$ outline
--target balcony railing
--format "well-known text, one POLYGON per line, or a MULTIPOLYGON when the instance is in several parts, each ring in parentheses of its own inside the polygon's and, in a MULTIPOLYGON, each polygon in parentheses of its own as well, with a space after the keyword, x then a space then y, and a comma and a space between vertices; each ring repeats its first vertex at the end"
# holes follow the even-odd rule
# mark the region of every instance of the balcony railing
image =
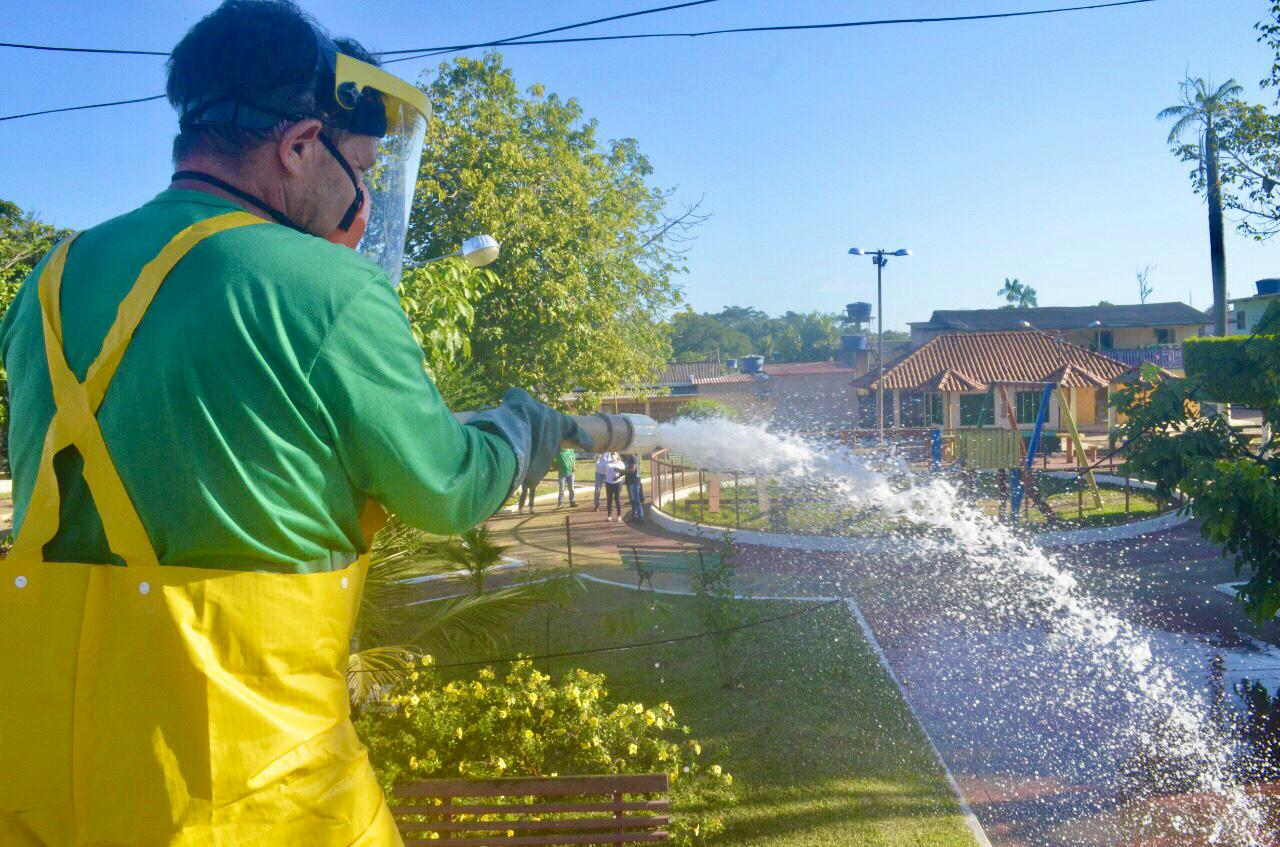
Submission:
POLYGON ((1183 352, 1181 344, 1134 349, 1115 349, 1098 351, 1103 355, 1109 357, 1129 366, 1137 366, 1148 362, 1170 370, 1181 370, 1183 366, 1183 352))

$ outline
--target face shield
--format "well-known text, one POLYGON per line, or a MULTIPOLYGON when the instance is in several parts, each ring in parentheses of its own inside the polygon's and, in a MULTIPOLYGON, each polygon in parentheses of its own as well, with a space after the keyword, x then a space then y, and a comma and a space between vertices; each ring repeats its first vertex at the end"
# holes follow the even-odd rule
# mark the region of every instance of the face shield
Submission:
POLYGON ((379 68, 336 51, 333 55, 334 98, 341 109, 348 110, 350 131, 379 138, 374 165, 364 175, 364 199, 358 217, 368 219, 356 249, 383 268, 392 284, 397 287, 400 283, 407 230, 430 107, 426 93, 379 68))

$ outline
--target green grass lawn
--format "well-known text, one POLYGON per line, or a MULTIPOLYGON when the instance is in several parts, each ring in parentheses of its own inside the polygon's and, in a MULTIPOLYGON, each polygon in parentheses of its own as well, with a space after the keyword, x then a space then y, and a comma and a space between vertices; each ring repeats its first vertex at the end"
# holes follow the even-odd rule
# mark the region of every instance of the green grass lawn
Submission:
MULTIPOLYGON (((576 665, 606 674, 611 695, 621 699, 672 703, 678 716, 706 746, 707 761, 722 763, 734 776, 739 803, 723 810, 728 829, 711 844, 783 847, 954 847, 974 844, 941 773, 919 729, 843 604, 733 634, 728 646, 725 688, 711 639, 557 660, 542 668, 556 674, 576 665)), ((556 652, 666 638, 707 630, 695 598, 656 595, 592 585, 577 601, 551 618, 537 610, 510 630, 511 646, 528 653, 556 652)), ((746 622, 796 609, 792 603, 744 601, 735 605, 734 616, 746 622)))
MULTIPOLYGON (((705 493, 700 499, 696 491, 664 508, 676 517, 705 524, 765 531, 852 536, 881 535, 893 529, 909 529, 905 523, 894 524, 874 511, 856 511, 835 502, 824 502, 811 495, 788 493, 775 484, 770 486, 770 509, 762 513, 757 504, 755 483, 743 482, 736 496, 733 485, 722 486, 719 513, 708 512, 705 493)), ((1148 490, 1130 488, 1127 513, 1124 488, 1100 486, 1102 508, 1095 507, 1090 493, 1085 489, 1082 512, 1075 482, 1037 474, 1036 479, 1054 512, 1064 523, 1063 528, 1078 528, 1109 525, 1153 517, 1165 509, 1148 490)), ((981 474, 976 487, 970 493, 976 506, 986 514, 997 515, 1000 505, 994 474, 981 474)), ((1046 524, 1046 517, 1028 501, 1024 522, 1035 525, 1046 524)))

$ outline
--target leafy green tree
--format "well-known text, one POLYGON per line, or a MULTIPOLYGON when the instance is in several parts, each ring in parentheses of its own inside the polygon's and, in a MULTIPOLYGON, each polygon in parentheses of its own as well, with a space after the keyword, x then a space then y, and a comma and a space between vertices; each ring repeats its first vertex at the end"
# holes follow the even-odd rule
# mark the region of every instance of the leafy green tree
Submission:
POLYGON ((672 331, 671 338, 673 360, 688 362, 741 357, 753 353, 753 341, 746 334, 729 326, 715 316, 695 313, 690 310, 675 313, 671 320, 672 331))
POLYGON ((1206 196, 1208 208, 1210 253, 1216 335, 1226 335, 1227 292, 1222 189, 1219 131, 1221 125, 1244 89, 1233 78, 1214 88, 1211 82, 1189 76, 1180 84, 1180 103, 1162 110, 1157 117, 1161 120, 1174 120, 1167 141, 1183 160, 1196 162, 1197 166, 1192 175, 1193 182, 1206 196), (1195 140, 1190 144, 1182 140, 1193 131, 1195 140))
POLYGON ((701 420, 720 419, 735 421, 740 420, 740 415, 736 409, 720 401, 709 399, 696 399, 681 405, 674 416, 675 419, 701 420))
POLYGON ((1022 283, 1016 278, 1005 278, 1003 286, 996 292, 998 296, 1003 296, 1008 304, 1003 308, 1029 308, 1038 306, 1036 290, 1029 285, 1022 283))
MULTIPOLYGON (((1280 335, 1261 335, 1250 338, 1208 338, 1188 341, 1185 351, 1188 379, 1165 379, 1154 366, 1145 367, 1138 382, 1118 394, 1117 406, 1128 418, 1117 435, 1130 445, 1127 460, 1128 472, 1155 482, 1162 498, 1180 492, 1188 497, 1186 508, 1201 520, 1201 532, 1235 558, 1237 572, 1250 574, 1241 595, 1249 611, 1260 621, 1271 619, 1280 609, 1280 335), (1228 424, 1221 415, 1201 415, 1199 400, 1251 403, 1261 408, 1266 426, 1259 444, 1228 424)), ((1273 307, 1263 319, 1268 327, 1280 329, 1280 307, 1273 307)))
POLYGON ((671 194, 648 184, 653 168, 634 139, 598 140, 596 122, 587 118, 577 100, 550 94, 535 84, 523 94, 498 54, 479 59, 461 58, 441 66, 427 88, 435 111, 427 136, 406 249, 409 267, 419 266, 430 257, 451 252, 465 237, 489 232, 503 244, 494 279, 475 300, 471 350, 478 381, 495 395, 510 385, 523 385, 557 406, 575 389, 585 393, 585 403, 627 386, 651 382, 670 351, 665 316, 680 298, 673 278, 683 270, 683 254, 692 231, 703 218, 693 206, 669 217, 671 194))
POLYGON ((52 248, 57 241, 69 234, 69 230, 58 228, 42 222, 29 212, 25 212, 15 203, 0 198, 0 314, 6 311, 21 284, 41 257, 52 248))
MULTIPOLYGON (((67 235, 70 231, 43 223, 11 201, 0 199, 0 316, 7 310, 22 283, 42 256, 50 250, 56 242, 67 235)), ((8 431, 8 403, 7 376, 0 369, 0 473, 8 475, 9 469, 7 435, 8 431)))

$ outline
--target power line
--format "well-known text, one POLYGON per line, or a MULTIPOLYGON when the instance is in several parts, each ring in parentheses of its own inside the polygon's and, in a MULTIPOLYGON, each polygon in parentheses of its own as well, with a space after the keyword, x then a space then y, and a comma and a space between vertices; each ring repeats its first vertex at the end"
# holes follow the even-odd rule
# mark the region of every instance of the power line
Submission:
MULTIPOLYGON (((518 40, 619 20, 712 3, 720 0, 693 0, 687 2, 610 16, 537 31, 485 43, 485 46, 496 46, 518 40)), ((167 51, 80 47, 11 42, 0 42, 0 48, 20 49, 36 51, 82 53, 87 54, 153 56, 167 57, 171 54, 167 51)), ((441 52, 452 52, 460 48, 411 48, 405 49, 375 52, 374 55, 384 56, 414 53, 430 50, 441 52)))
POLYGON ((165 98, 166 95, 160 94, 145 97, 74 106, 50 109, 18 114, 0 116, 0 121, 6 121, 29 117, 74 111, 108 107, 147 102, 165 98))
MULTIPOLYGON (((533 661, 574 657, 617 652, 648 647, 671 645, 719 635, 729 634, 810 614, 851 599, 851 595, 816 601, 804 607, 781 614, 723 628, 698 632, 682 636, 602 647, 537 654, 521 654, 461 662, 434 664, 433 667, 444 669, 472 667, 496 664, 504 664, 527 660, 533 661)), ((353 672, 360 673, 373 673, 398 672, 402 669, 362 669, 353 672)))
POLYGON ((812 24, 781 25, 727 28, 701 31, 642 33, 601 36, 584 36, 568 38, 491 42, 419 48, 423 51, 433 51, 407 58, 420 58, 439 52, 448 52, 492 46, 515 46, 595 42, 625 40, 677 38, 694 38, 715 35, 839 29, 894 25, 966 22, 1036 16, 1105 9, 1151 3, 1158 0, 1116 0, 1111 2, 1056 8, 959 16, 948 16, 883 19, 812 24))
POLYGON ((156 56, 167 57, 170 52, 164 51, 76 47, 10 42, 0 42, 0 48, 22 49, 35 51, 80 53, 93 54, 156 56))
MULTIPOLYGON (((858 28, 876 26, 940 23, 951 23, 1016 18, 1106 9, 1152 3, 1158 0, 1117 0, 1111 2, 1045 9, 973 15, 884 19, 813 24, 729 28, 700 31, 632 34, 603 36, 588 36, 554 39, 524 39, 518 36, 507 39, 467 44, 417 48, 417 54, 393 59, 388 62, 406 61, 438 54, 485 47, 581 43, 623 40, 686 38, 731 34, 858 28)), ((165 95, 156 95, 151 97, 51 109, 0 117, 0 121, 71 111, 100 108, 159 99, 165 95)), ((81 52, 124 53, 150 55, 168 55, 151 51, 114 51, 92 48, 69 48, 9 43, 0 45, 23 48, 81 52)), ((626 16, 624 15, 556 28, 544 32, 561 31, 626 16)), ((631 13, 632 16, 694 5, 698 2, 693 2, 631 13)), ((380 55, 389 55, 406 51, 387 51, 380 55)))
MULTIPOLYGON (((720 0, 692 0, 692 1, 599 18, 510 37, 485 43, 483 46, 499 46, 535 37, 619 20, 712 3, 720 0)), ((387 64, 432 56, 446 53, 457 52, 465 48, 454 47, 450 48, 418 48, 389 51, 381 51, 376 55, 385 56, 404 54, 417 54, 389 60, 387 64)))

